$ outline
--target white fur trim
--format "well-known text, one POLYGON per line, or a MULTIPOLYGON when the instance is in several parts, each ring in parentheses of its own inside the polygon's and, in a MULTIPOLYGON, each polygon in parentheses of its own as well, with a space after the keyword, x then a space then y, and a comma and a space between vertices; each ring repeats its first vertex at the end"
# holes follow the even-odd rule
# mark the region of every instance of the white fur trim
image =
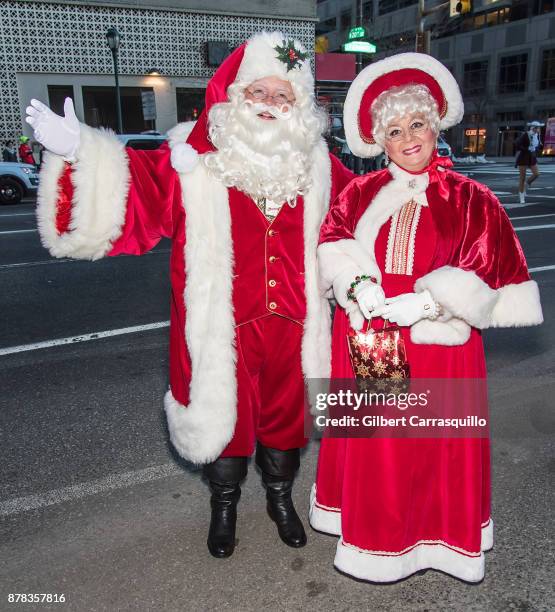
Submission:
POLYGON ((415 284, 415 291, 420 292, 428 289, 435 300, 456 317, 479 329, 485 329, 489 327, 510 327, 536 325, 543 323, 543 318, 538 288, 536 282, 532 280, 517 284, 510 284, 495 290, 491 288, 473 272, 449 266, 445 266, 431 272, 417 280, 415 284))
POLYGON ((498 297, 497 292, 491 288, 472 271, 467 271, 451 266, 443 266, 418 279, 415 284, 415 292, 421 292, 428 289, 435 300, 452 313, 454 317, 462 319, 472 326, 480 329, 484 329, 490 326, 491 316, 498 297))
POLYGON ((112 131, 101 129, 93 129, 81 123, 81 138, 72 172, 74 195, 69 230, 60 236, 56 229, 56 217, 59 192, 58 181, 64 169, 63 159, 47 152, 38 191, 37 222, 42 242, 53 256, 97 260, 109 252, 114 241, 120 236, 125 219, 126 201, 130 179, 125 147, 112 131))
POLYGON ((340 509, 326 507, 319 504, 316 499, 316 484, 313 484, 310 495, 309 522, 312 528, 318 531, 332 535, 341 536, 341 513, 340 509))
POLYGON ((432 321, 428 319, 422 319, 411 326, 410 332, 412 342, 419 344, 436 344, 448 346, 455 346, 465 344, 469 339, 471 330, 470 326, 463 320, 452 318, 447 321, 432 321))
POLYGON ((181 122, 167 132, 168 141, 171 151, 171 156, 170 158, 172 167, 179 173, 187 173, 192 171, 200 160, 197 151, 189 144, 186 141, 195 125, 195 121, 181 122))
MULTIPOLYGON (((314 79, 308 57, 299 66, 288 71, 287 65, 278 59, 275 49, 277 45, 282 46, 284 40, 293 38, 278 31, 270 32, 264 31, 255 35, 248 41, 245 51, 236 79, 249 84, 259 79, 270 76, 276 76, 281 79, 290 81, 294 90, 302 90, 305 94, 314 95, 314 79)), ((306 49, 298 40, 294 40, 295 47, 302 52, 306 52, 306 49)))
POLYGON ((346 137, 348 145, 353 154, 362 157, 374 157, 383 151, 381 145, 365 143, 360 136, 358 122, 358 113, 364 92, 375 79, 389 72, 409 68, 419 69, 433 76, 444 92, 448 105, 447 113, 440 122, 440 129, 444 130, 457 124, 461 121, 464 113, 464 106, 459 86, 450 71, 438 61, 427 54, 413 53, 401 53, 384 59, 370 65, 360 72, 349 88, 344 107, 344 124, 346 137))
POLYGON ((318 379, 329 378, 331 374, 331 326, 330 305, 325 296, 326 288, 320 285, 318 271, 317 248, 321 224, 329 208, 332 178, 331 171, 331 162, 325 141, 321 139, 320 143, 313 149, 311 175, 312 188, 304 197, 304 252, 306 315, 302 343, 302 364, 305 377, 309 379, 318 379))
POLYGON ((492 313, 490 326, 494 327, 516 327, 538 325, 543 322, 543 316, 538 286, 535 281, 531 280, 516 284, 510 284, 500 288, 497 292, 498 298, 492 313))
POLYGON ((467 582, 479 582, 484 578, 485 562, 483 551, 491 549, 493 542, 493 524, 491 520, 482 527, 482 538, 481 551, 477 553, 472 553, 452 547, 447 543, 439 541, 425 541, 418 544, 406 552, 392 554, 381 551, 377 552, 363 550, 344 542, 342 537, 338 542, 334 561, 334 565, 340 570, 360 579, 375 582, 393 582, 409 576, 423 569, 434 569, 442 571, 467 582))
POLYGON ((181 122, 177 124, 167 132, 168 142, 169 146, 173 149, 176 144, 184 143, 187 139, 195 126, 196 121, 189 121, 185 122, 181 122))
POLYGON ((188 143, 178 143, 171 149, 171 166, 177 171, 181 173, 186 173, 192 171, 198 163, 198 154, 194 148, 188 143))
POLYGON ((319 269, 322 286, 326 291, 332 286, 335 298, 344 309, 350 303, 347 297, 347 290, 357 275, 366 274, 374 276, 381 282, 381 273, 375 260, 367 250, 356 239, 343 239, 333 242, 322 243, 318 248, 319 269))
POLYGON ((236 375, 235 326, 232 297, 233 253, 231 238, 231 222, 227 189, 218 181, 209 176, 203 163, 199 163, 191 173, 180 175, 186 218, 186 235, 185 256, 187 280, 184 297, 187 315, 185 329, 186 341, 191 361, 192 372, 189 392, 190 400, 186 407, 174 401, 171 395, 166 395, 166 410, 171 441, 182 457, 197 463, 210 462, 219 456, 233 436, 236 420, 236 375))

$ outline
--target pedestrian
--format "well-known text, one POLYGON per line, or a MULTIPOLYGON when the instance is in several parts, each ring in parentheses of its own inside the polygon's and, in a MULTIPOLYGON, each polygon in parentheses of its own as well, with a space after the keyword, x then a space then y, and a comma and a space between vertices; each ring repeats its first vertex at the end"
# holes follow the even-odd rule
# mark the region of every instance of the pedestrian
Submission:
POLYGON ((320 294, 317 276, 316 249, 320 225, 331 201, 353 176, 328 151, 323 135, 329 126, 326 114, 315 104, 314 81, 306 48, 278 32, 262 32, 235 50, 220 66, 206 88, 206 106, 194 126, 180 125, 169 132, 169 143, 154 151, 125 149, 114 134, 78 124, 70 99, 65 102, 65 119, 34 99, 27 111, 36 137, 49 151, 41 175, 38 199, 38 218, 42 241, 54 256, 96 259, 108 255, 147 253, 163 237, 173 238, 171 260, 172 304, 170 334, 170 389, 164 398, 171 442, 183 458, 202 465, 210 487, 212 511, 207 544, 215 558, 232 555, 235 544, 236 512, 248 459, 256 447, 256 461, 266 488, 267 508, 282 540, 292 548, 305 545, 306 535, 291 498, 293 481, 300 462, 300 450, 307 442, 304 429, 304 377, 329 377, 330 314, 328 301, 320 294))
POLYGON ((516 142, 517 154, 516 152, 515 167, 519 167, 519 200, 520 204, 525 204, 526 190, 538 177, 539 173, 537 163, 537 153, 541 146, 540 134, 541 124, 537 121, 533 121, 528 124, 528 130, 519 137, 516 142), (526 174, 527 168, 530 168, 532 175, 526 181, 526 174))
POLYGON ((13 141, 7 141, 2 152, 2 158, 4 162, 17 162, 17 155, 15 145, 13 141))
MULTIPOLYGON (((369 325, 377 333, 385 324, 398 326, 399 336, 387 337, 363 365, 379 373, 392 364, 410 368, 411 379, 470 379, 468 384, 487 375, 480 330, 490 327, 538 325, 543 321, 537 284, 530 278, 522 250, 510 221, 496 197, 483 185, 451 170, 451 160, 437 155, 436 146, 439 130, 455 126, 463 117, 463 102, 457 83, 447 68, 429 55, 408 53, 392 56, 366 67, 351 84, 344 108, 345 135, 354 154, 366 158, 384 150, 391 161, 385 170, 355 178, 333 204, 322 227, 318 251, 323 289, 332 289, 337 302, 332 339, 332 380, 355 378, 346 336, 369 325), (397 347, 398 353, 390 362, 381 360, 382 353, 397 347)), ((489 438, 485 437, 435 437, 423 434, 419 438, 379 437, 323 438, 321 446, 315 487, 312 494, 310 522, 315 529, 339 536, 334 566, 358 579, 390 583, 431 567, 472 583, 484 577, 484 552, 493 546, 493 526, 490 510, 489 438)), ((396 369, 394 379, 404 373, 396 369)))
POLYGON ((26 136, 20 136, 19 154, 20 162, 27 164, 35 165, 35 162, 32 150, 29 144, 29 138, 26 136))

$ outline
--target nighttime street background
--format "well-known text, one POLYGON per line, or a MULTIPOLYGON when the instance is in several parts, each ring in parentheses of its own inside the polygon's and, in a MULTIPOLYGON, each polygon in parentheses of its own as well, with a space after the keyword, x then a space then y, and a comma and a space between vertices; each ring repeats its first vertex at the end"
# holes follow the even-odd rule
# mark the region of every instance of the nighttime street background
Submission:
MULTIPOLYGON (((318 443, 312 443, 305 453, 294 496, 309 535, 309 545, 297 551, 283 545, 266 513, 260 477, 252 464, 239 507, 237 550, 229 560, 217 560, 209 556, 205 543, 209 517, 209 494, 198 470, 177 458, 169 445, 161 401, 168 384, 167 355, 169 302, 168 241, 163 241, 148 256, 105 259, 94 263, 52 259, 40 245, 32 201, 0 209, 0 272, 2 316, 0 339, 1 400, 0 421, 2 452, 0 503, 1 611, 16 607, 7 603, 7 593, 64 593, 68 602, 51 607, 76 610, 188 609, 203 610, 310 610, 553 610, 553 478, 555 473, 553 399, 555 268, 555 162, 541 163, 541 175, 530 191, 526 206, 517 205, 517 173, 510 163, 460 165, 454 168, 486 184, 498 195, 514 223, 542 297, 546 323, 536 328, 490 330, 484 333, 491 384, 495 549, 486 554, 486 578, 475 587, 434 571, 390 586, 367 585, 348 578, 332 569, 336 539, 310 530, 307 520, 308 496, 315 472, 318 443), (89 336, 100 332, 112 332, 99 340, 89 336)), ((19 609, 35 609, 28 603, 19 609)))

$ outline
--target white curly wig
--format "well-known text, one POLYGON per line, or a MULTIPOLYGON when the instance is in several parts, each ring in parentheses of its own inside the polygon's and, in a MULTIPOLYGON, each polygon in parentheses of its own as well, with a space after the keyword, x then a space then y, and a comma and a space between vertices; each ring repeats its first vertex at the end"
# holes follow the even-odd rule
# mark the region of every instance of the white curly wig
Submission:
POLYGON ((436 102, 426 86, 415 84, 392 87, 380 94, 373 103, 371 108, 373 129, 372 134, 376 142, 383 147, 385 143, 385 132, 388 125, 395 120, 401 117, 416 113, 420 114, 429 124, 435 135, 439 134, 440 119, 436 102))

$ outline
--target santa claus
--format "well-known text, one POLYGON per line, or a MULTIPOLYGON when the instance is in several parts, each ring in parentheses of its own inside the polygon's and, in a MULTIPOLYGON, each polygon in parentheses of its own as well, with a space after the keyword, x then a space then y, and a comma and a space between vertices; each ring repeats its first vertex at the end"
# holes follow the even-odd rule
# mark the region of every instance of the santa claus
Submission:
POLYGON ((162 237, 172 238, 171 267, 170 388, 164 400, 171 441, 181 456, 203 466, 212 494, 208 548, 215 557, 231 556, 235 543, 236 509, 249 458, 256 446, 256 458, 267 493, 268 511, 284 543, 294 547, 304 546, 307 537, 291 500, 292 485, 304 444, 304 377, 329 377, 329 307, 318 288, 316 250, 320 225, 332 200, 352 176, 329 152, 322 136, 327 127, 327 116, 315 103, 313 77, 304 47, 278 32, 257 34, 227 57, 207 86, 205 108, 195 126, 180 124, 169 132, 169 142, 156 151, 127 150, 111 131, 92 129, 78 122, 69 98, 62 118, 34 99, 26 111, 37 140, 49 150, 41 176, 37 215, 42 242, 54 256, 96 260, 106 255, 143 254, 156 245, 162 237))

